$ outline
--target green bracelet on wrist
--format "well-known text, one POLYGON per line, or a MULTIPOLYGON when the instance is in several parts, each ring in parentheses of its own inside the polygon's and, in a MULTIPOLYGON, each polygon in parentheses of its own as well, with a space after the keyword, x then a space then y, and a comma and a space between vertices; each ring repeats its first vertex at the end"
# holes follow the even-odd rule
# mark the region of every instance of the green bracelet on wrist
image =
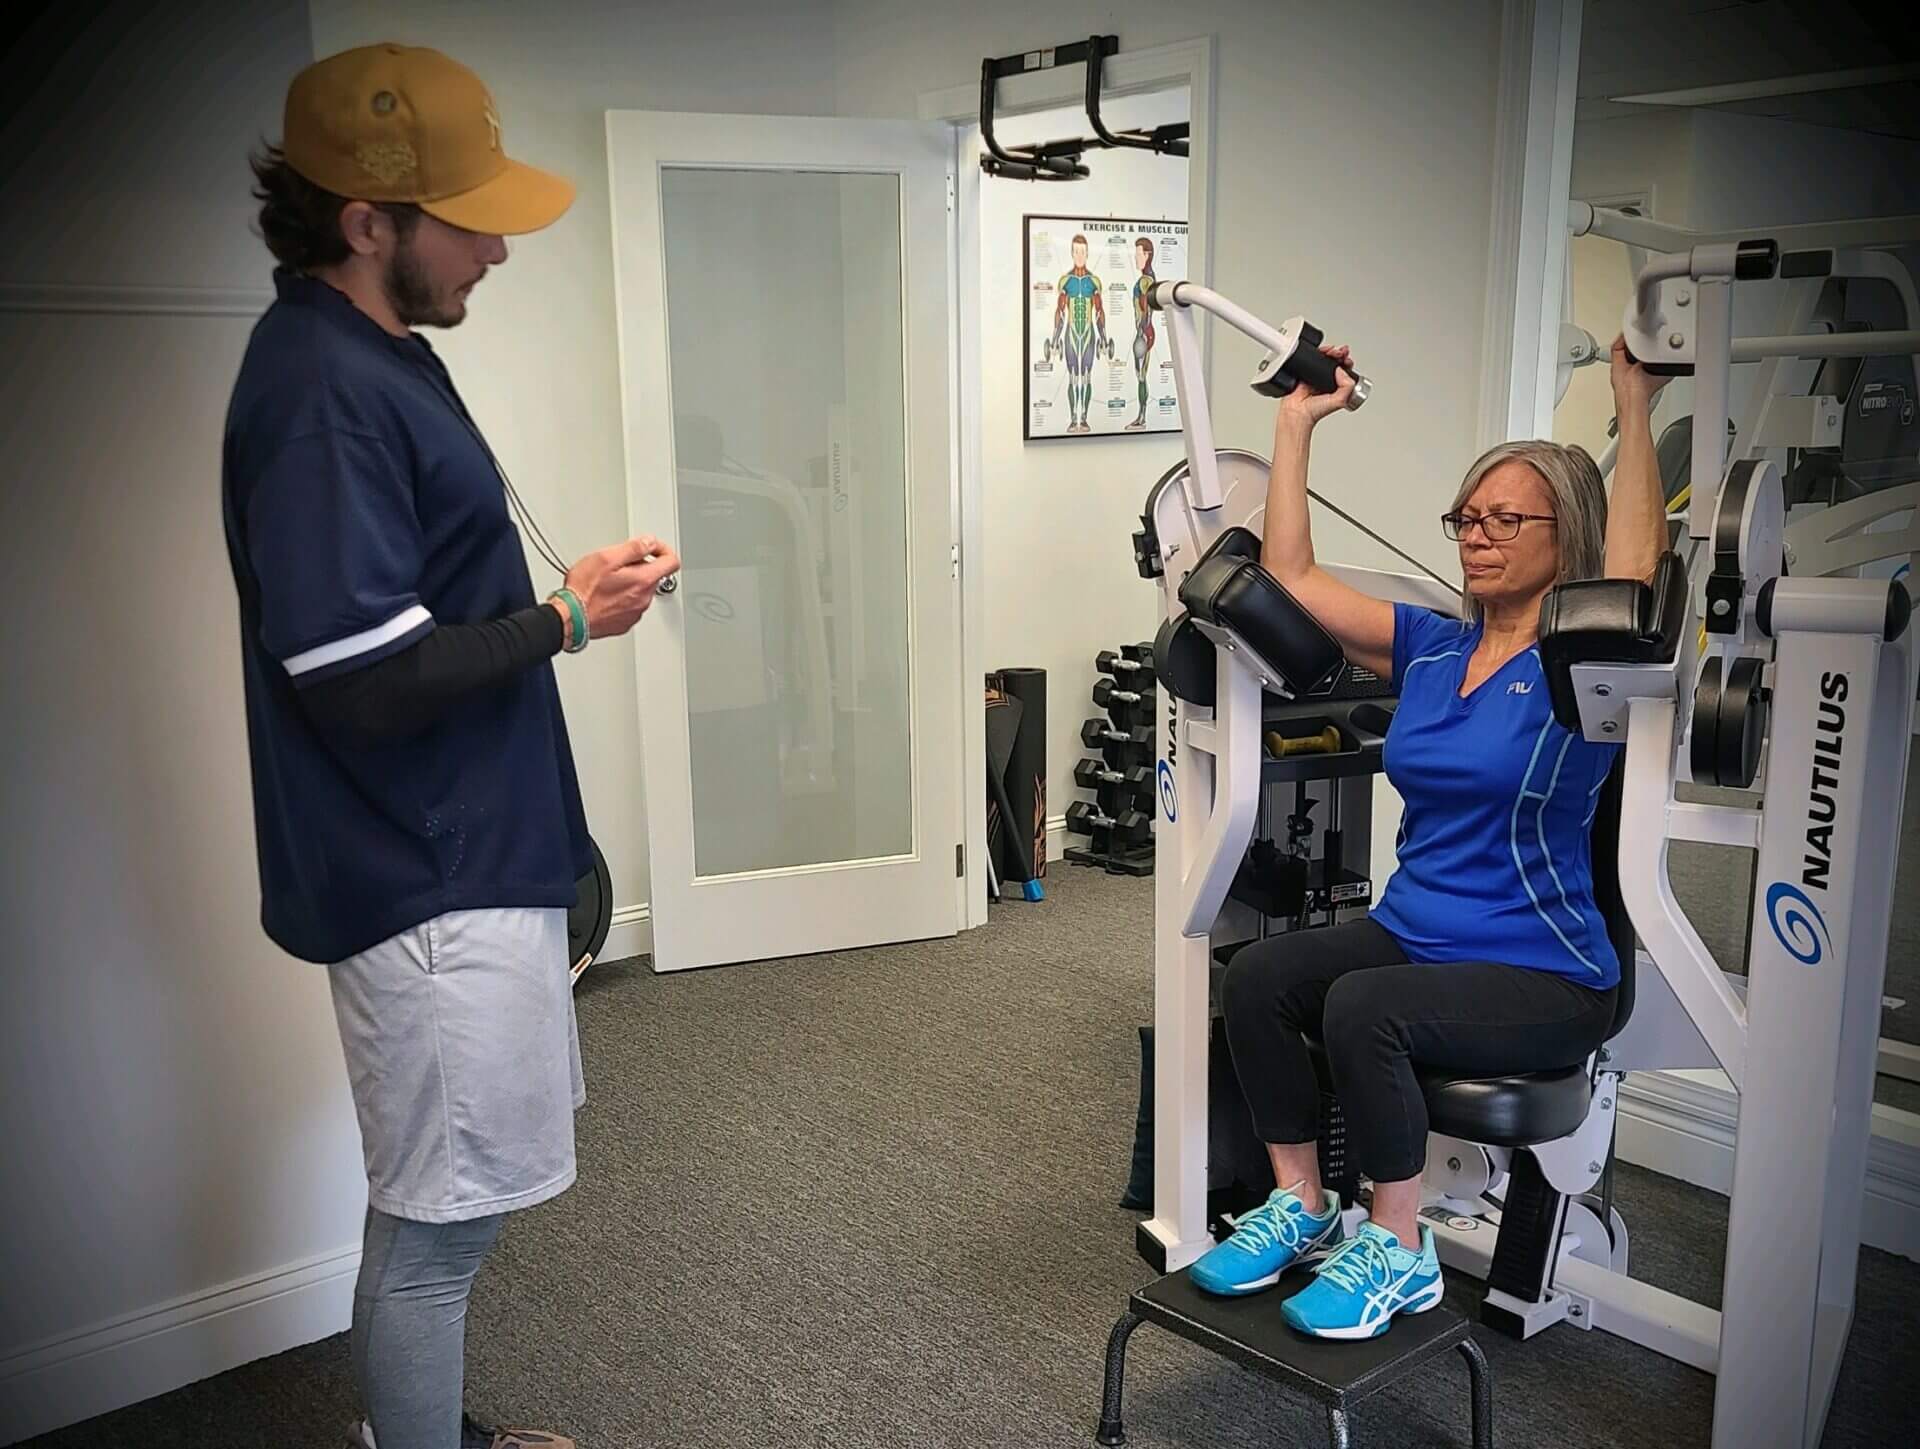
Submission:
POLYGON ((558 600, 566 606, 571 622, 568 639, 564 646, 565 652, 576 653, 585 649, 589 641, 588 621, 583 605, 578 597, 570 588, 561 587, 549 597, 558 600))

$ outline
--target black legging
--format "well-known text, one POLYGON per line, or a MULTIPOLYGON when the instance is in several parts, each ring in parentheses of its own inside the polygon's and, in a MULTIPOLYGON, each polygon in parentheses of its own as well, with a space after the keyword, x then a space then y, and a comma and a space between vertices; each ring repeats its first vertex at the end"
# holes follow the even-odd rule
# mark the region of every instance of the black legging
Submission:
POLYGON ((1577 1066, 1603 1041, 1612 1023, 1617 987, 1599 991, 1547 971, 1488 963, 1409 964, 1390 932, 1365 918, 1324 929, 1297 930, 1247 945, 1233 957, 1222 982, 1222 1007, 1235 1070, 1262 1141, 1295 1145, 1317 1140, 1320 1088, 1301 1034, 1316 1034, 1325 1044, 1356 1167, 1373 1181, 1396 1181, 1417 1176, 1424 1166, 1429 1117, 1411 1063, 1491 1076, 1577 1066))

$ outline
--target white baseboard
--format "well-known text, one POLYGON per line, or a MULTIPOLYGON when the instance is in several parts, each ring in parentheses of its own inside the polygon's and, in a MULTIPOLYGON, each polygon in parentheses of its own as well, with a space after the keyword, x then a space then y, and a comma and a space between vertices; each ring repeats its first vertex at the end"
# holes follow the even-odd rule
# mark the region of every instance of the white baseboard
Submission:
POLYGON ((612 962, 650 954, 653 948, 650 903, 641 903, 615 909, 607 939, 598 956, 597 960, 612 962))
POLYGON ((11 1444, 130 1405, 259 1359, 344 1331, 350 1326, 353 1288, 362 1249, 357 1241, 351 1246, 13 1351, 0 1358, 0 1444, 11 1444))
POLYGON ((1063 814, 1048 817, 1045 828, 1044 845, 1047 867, 1052 868, 1064 864, 1064 851, 1073 839, 1066 828, 1066 818, 1063 814))
MULTIPOLYGON (((1616 1148, 1621 1159, 1726 1195, 1732 1187, 1737 1097, 1730 1089, 1695 1076, 1664 1072, 1630 1074, 1622 1088, 1616 1148)), ((1861 1238, 1866 1244, 1920 1262, 1920 1115, 1877 1104, 1873 1111, 1873 1135, 1869 1147, 1861 1238)))
POLYGON ((1920 1082, 1920 1046, 1913 1043, 1882 1037, 1879 1042, 1877 1068, 1878 1074, 1887 1075, 1911 1082, 1920 1082))

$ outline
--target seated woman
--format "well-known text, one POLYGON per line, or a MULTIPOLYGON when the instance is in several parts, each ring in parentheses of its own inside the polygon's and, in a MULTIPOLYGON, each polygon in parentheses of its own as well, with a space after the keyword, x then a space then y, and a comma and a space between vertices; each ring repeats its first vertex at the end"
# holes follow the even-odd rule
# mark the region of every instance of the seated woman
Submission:
POLYGON ((1458 545, 1465 578, 1464 619, 1368 597, 1316 567, 1305 488, 1311 432, 1320 419, 1344 411, 1352 379, 1331 395, 1296 389, 1279 407, 1261 561, 1359 664, 1390 678, 1401 699, 1383 750, 1386 775, 1405 802, 1396 871, 1369 918, 1253 942, 1232 958, 1221 991, 1233 1064, 1275 1171, 1276 1191, 1192 1267, 1192 1281, 1214 1294, 1246 1294, 1272 1285, 1295 1261, 1315 1264, 1316 1280, 1282 1305, 1293 1327, 1320 1338, 1359 1339, 1384 1333, 1394 1313, 1431 1309, 1444 1292, 1430 1229, 1417 1221, 1429 1120, 1412 1062, 1486 1076, 1578 1066, 1600 1045, 1612 1022, 1620 969, 1593 897, 1588 841, 1595 799, 1620 746, 1592 744, 1553 718, 1535 637, 1543 595, 1559 581, 1603 576, 1648 579, 1667 544, 1665 509, 1648 414, 1659 385, 1615 340, 1610 366, 1620 439, 1611 507, 1595 461, 1581 449, 1537 441, 1500 444, 1474 462, 1442 524, 1458 545), (1324 1041, 1356 1166, 1374 1185, 1369 1220, 1343 1242, 1339 1200, 1320 1184, 1316 1143, 1320 1089, 1301 1033, 1324 1041))

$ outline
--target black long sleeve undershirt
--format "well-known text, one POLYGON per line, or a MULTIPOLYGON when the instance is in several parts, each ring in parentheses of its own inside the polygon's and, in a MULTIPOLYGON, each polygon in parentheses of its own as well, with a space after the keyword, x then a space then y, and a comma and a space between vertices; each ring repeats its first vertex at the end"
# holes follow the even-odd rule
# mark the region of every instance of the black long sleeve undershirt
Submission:
POLYGON ((321 731, 358 744, 383 743, 417 735, 446 716, 465 695, 502 683, 563 651, 566 626, 555 609, 542 603, 501 618, 474 624, 438 626, 414 645, 375 664, 318 681, 299 690, 302 703, 321 731))

